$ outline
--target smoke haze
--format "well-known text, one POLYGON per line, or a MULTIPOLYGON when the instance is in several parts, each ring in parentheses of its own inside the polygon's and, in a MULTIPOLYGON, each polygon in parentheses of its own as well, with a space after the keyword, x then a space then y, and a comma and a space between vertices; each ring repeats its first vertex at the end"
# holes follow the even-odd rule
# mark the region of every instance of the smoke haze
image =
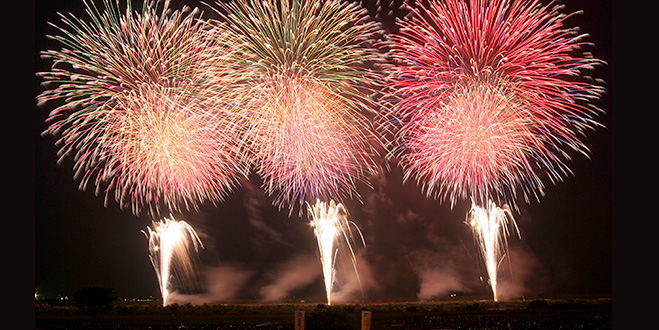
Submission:
MULTIPOLYGON (((392 185, 389 181, 400 179, 402 173, 396 168, 372 177, 371 186, 361 198, 342 201, 348 212, 348 219, 355 222, 364 236, 365 246, 360 245, 356 252, 358 277, 349 258, 342 256, 336 266, 337 273, 332 300, 339 303, 389 297, 422 300, 440 299, 454 293, 473 295, 491 295, 487 274, 477 245, 465 220, 470 204, 458 202, 453 208, 423 195, 414 183, 392 185)), ((206 269, 203 270, 206 292, 194 298, 198 302, 227 302, 243 299, 274 302, 290 299, 325 299, 325 291, 315 238, 305 212, 300 216, 279 210, 270 204, 270 200, 253 180, 246 180, 232 198, 233 207, 218 206, 191 218, 188 222, 203 229, 198 231, 207 247, 206 269)), ((500 299, 515 299, 544 290, 550 281, 542 260, 533 254, 523 239, 513 235, 509 238, 510 250, 500 266, 498 282, 500 299)), ((530 214, 522 213, 517 223, 523 228, 532 221, 530 214)), ((193 301, 191 297, 180 295, 174 299, 193 301)))

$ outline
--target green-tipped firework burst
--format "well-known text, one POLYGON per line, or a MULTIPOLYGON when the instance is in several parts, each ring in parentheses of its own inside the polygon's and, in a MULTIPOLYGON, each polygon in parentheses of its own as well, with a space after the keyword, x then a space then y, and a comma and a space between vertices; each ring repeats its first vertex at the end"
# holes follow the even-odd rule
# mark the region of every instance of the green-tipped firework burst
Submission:
POLYGON ((238 82, 231 90, 240 105, 234 108, 243 113, 245 132, 244 139, 250 161, 262 179, 264 190, 274 198, 274 204, 280 208, 289 207, 291 212, 297 205, 302 213, 304 203, 313 203, 317 199, 327 200, 359 195, 355 185, 357 181, 367 182, 367 177, 377 171, 374 159, 380 142, 368 118, 380 110, 375 95, 381 80, 377 68, 385 59, 373 46, 375 38, 382 35, 380 24, 369 19, 368 12, 357 4, 338 0, 320 1, 288 0, 284 1, 266 0, 262 1, 235 1, 228 3, 216 3, 216 11, 221 18, 216 24, 225 28, 236 51, 232 53, 238 82))
POLYGON ((222 32, 203 21, 199 9, 173 10, 155 1, 145 1, 141 11, 134 11, 129 0, 124 11, 110 1, 106 0, 102 9, 92 2, 85 2, 88 21, 69 15, 61 15, 62 27, 54 26, 60 34, 50 37, 61 44, 62 49, 42 51, 42 58, 52 61, 51 71, 38 73, 43 77, 45 89, 38 97, 39 103, 57 105, 46 120, 51 124, 44 133, 58 137, 60 162, 67 156, 73 156, 75 175, 82 189, 94 184, 97 194, 105 194, 106 202, 113 196, 122 208, 130 206, 136 215, 146 208, 153 215, 159 214, 162 204, 170 211, 196 208, 204 201, 219 202, 237 184, 236 176, 245 175, 246 168, 240 160, 239 129, 222 91, 232 78, 230 74, 209 76, 207 67, 224 68, 231 49, 219 44, 222 32))

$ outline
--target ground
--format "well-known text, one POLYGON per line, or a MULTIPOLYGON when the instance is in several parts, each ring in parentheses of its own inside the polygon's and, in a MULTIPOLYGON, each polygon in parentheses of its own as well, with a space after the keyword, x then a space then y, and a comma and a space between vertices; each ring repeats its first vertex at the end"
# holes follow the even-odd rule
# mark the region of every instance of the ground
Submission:
MULTIPOLYGON (((305 303, 255 304, 254 303, 205 305, 195 306, 187 304, 162 307, 158 301, 117 301, 112 311, 98 316, 96 323, 96 329, 289 329, 294 330, 294 311, 305 310, 306 329, 360 329, 361 310, 370 310, 372 314, 371 330, 396 329, 404 330, 427 329, 559 329, 612 329, 612 306, 610 297, 597 298, 541 299, 508 301, 496 303, 485 299, 462 299, 421 302, 382 301, 326 306, 322 304, 305 303)), ((35 306, 35 328, 40 330, 55 329, 89 329, 92 319, 79 313, 76 308, 65 304, 49 304, 41 302, 35 306)))

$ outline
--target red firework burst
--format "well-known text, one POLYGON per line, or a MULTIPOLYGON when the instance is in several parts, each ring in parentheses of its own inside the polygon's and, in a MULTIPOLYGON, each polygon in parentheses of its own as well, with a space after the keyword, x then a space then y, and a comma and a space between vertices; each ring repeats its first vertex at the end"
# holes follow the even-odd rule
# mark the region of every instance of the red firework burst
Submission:
POLYGON ((546 173, 552 182, 562 179, 569 171, 564 162, 570 158, 564 148, 587 154, 588 148, 579 140, 585 131, 599 125, 593 118, 601 111, 591 103, 605 91, 602 86, 585 76, 584 72, 603 62, 582 51, 587 35, 578 33, 577 28, 564 28, 565 15, 559 12, 560 6, 544 6, 536 0, 507 1, 503 0, 448 0, 410 9, 410 18, 399 22, 400 33, 391 37, 391 53, 394 60, 388 98, 392 103, 391 111, 387 115, 388 123, 394 122, 397 133, 391 142, 392 155, 398 156, 405 170, 405 179, 415 177, 428 196, 449 198, 452 204, 469 196, 482 205, 489 199, 515 204, 516 194, 521 191, 526 201, 543 194, 542 173, 546 173))

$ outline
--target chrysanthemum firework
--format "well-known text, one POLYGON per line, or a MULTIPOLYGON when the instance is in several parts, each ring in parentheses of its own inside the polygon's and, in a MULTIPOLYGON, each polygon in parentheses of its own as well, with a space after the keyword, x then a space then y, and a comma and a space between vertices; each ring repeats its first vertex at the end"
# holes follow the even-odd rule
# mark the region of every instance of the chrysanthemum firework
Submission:
POLYGON ((379 81, 379 72, 373 69, 384 57, 372 46, 373 38, 382 33, 379 24, 369 19, 367 11, 356 4, 338 0, 320 1, 289 0, 285 1, 266 0, 262 1, 235 1, 229 4, 217 3, 217 13, 223 18, 219 23, 228 30, 236 49, 234 53, 235 73, 242 78, 232 88, 247 127, 244 144, 268 194, 274 197, 274 204, 280 207, 289 206, 291 211, 296 204, 302 209, 303 203, 356 195, 356 180, 365 181, 368 175, 375 172, 376 168, 373 158, 378 142, 367 116, 376 110, 373 94, 379 81))
POLYGON ((235 184, 237 175, 245 175, 245 166, 239 162, 239 146, 234 121, 226 107, 221 90, 226 84, 222 75, 209 76, 206 67, 222 67, 230 50, 218 44, 220 31, 203 22, 197 9, 170 10, 167 3, 162 6, 154 1, 145 1, 141 12, 134 11, 129 1, 123 14, 118 5, 106 0, 103 9, 85 1, 89 22, 71 15, 61 15, 63 27, 56 27, 61 34, 51 38, 60 42, 63 49, 42 51, 43 57, 52 60, 52 71, 41 73, 46 89, 37 97, 40 104, 49 103, 58 104, 47 120, 51 126, 43 133, 58 136, 60 161, 67 156, 73 155, 76 178, 80 180, 80 190, 93 183, 98 194, 105 192, 106 205, 112 193, 122 208, 130 206, 137 215, 146 207, 151 214, 158 214, 163 204, 171 211, 194 208, 204 201, 220 201, 235 184))
POLYGON ((426 6, 410 7, 410 17, 399 22, 400 32, 391 37, 393 64, 388 96, 393 106, 388 118, 395 123, 396 136, 391 142, 392 155, 399 158, 405 170, 405 180, 415 177, 429 197, 449 198, 452 206, 459 199, 470 197, 481 206, 489 200, 515 205, 520 191, 527 202, 544 194, 544 174, 554 183, 570 173, 566 164, 571 150, 588 155, 588 149, 580 140, 586 131, 599 125, 594 119, 599 112, 593 101, 600 97, 604 90, 601 84, 586 76, 587 72, 603 62, 584 51, 587 37, 576 28, 564 28, 566 16, 559 6, 543 5, 537 0, 448 0, 432 1, 426 6))

